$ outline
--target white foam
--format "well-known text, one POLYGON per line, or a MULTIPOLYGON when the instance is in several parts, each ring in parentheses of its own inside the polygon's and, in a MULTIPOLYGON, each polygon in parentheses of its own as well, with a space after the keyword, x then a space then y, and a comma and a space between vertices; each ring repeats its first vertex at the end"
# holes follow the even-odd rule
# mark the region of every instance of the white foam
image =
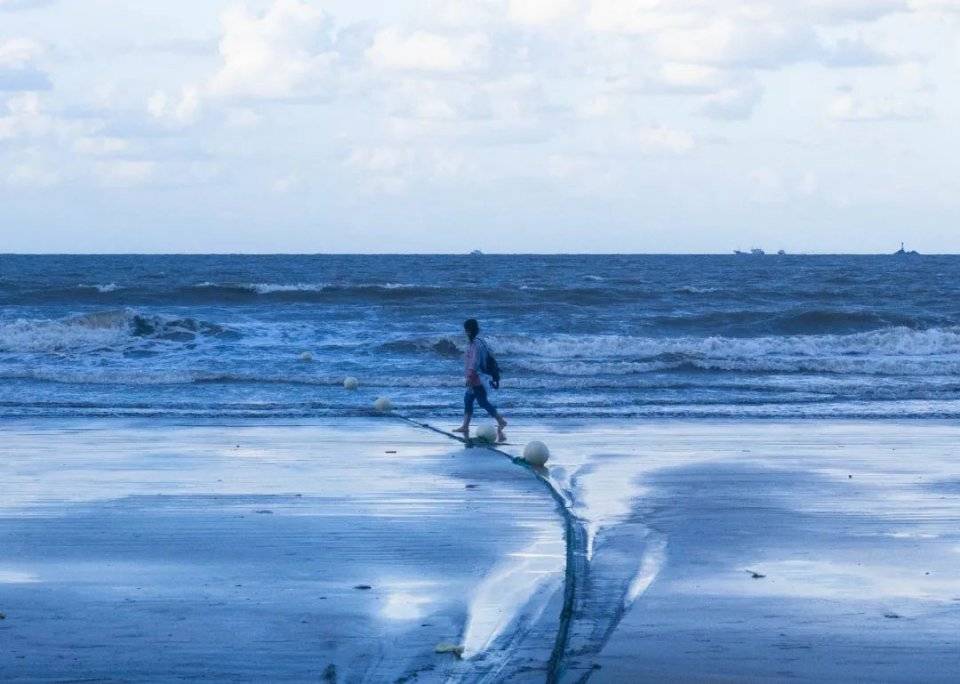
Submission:
POLYGON ((660 338, 611 335, 595 336, 507 336, 490 338, 490 344, 501 354, 519 357, 517 362, 534 371, 565 375, 582 375, 600 373, 639 373, 669 369, 685 364, 706 370, 880 374, 889 375, 952 375, 960 373, 960 327, 920 330, 898 327, 847 335, 773 336, 750 338, 710 337, 680 337, 660 338))
POLYGON ((650 536, 647 542, 648 548, 643 557, 639 570, 631 582, 624 598, 624 608, 632 603, 649 588, 658 575, 666 560, 666 550, 667 544, 665 538, 650 536))
POLYGON ((94 285, 83 284, 79 285, 80 288, 89 289, 95 289, 101 293, 108 293, 113 292, 119 289, 123 289, 115 283, 110 283, 106 284, 92 284, 94 285))
POLYGON ((50 353, 79 351, 113 346, 123 342, 128 334, 125 323, 119 324, 112 318, 92 319, 88 318, 83 320, 53 321, 18 319, 11 322, 0 324, 0 352, 11 353, 50 353))
POLYGON ((260 294, 265 294, 287 292, 315 292, 322 291, 328 287, 328 283, 305 283, 283 284, 261 283, 256 283, 244 286, 260 294))
POLYGON ((553 588, 562 580, 565 557, 565 549, 562 537, 555 528, 546 526, 538 530, 538 537, 530 547, 520 552, 513 553, 478 585, 470 603, 463 639, 464 658, 470 658, 488 649, 522 612, 537 615, 545 608, 553 588))
POLYGON ((720 288, 700 287, 689 285, 676 288, 676 292, 690 294, 706 294, 718 292, 720 288))

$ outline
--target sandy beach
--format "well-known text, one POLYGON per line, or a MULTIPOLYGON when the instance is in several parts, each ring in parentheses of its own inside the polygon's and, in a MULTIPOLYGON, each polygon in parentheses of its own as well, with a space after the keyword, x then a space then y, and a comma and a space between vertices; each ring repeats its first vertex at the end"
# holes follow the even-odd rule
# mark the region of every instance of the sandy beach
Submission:
POLYGON ((960 428, 939 422, 661 422, 517 426, 504 452, 517 456, 527 439, 545 439, 554 453, 543 478, 489 449, 471 449, 393 418, 296 423, 179 424, 159 421, 7 421, 0 468, 6 487, 0 503, 0 612, 0 679, 16 681, 204 679, 214 681, 681 681, 955 681, 960 675, 960 469, 955 454, 960 428), (565 537, 565 519, 546 483, 564 500, 577 528, 565 537), (436 649, 463 648, 463 659, 436 649))

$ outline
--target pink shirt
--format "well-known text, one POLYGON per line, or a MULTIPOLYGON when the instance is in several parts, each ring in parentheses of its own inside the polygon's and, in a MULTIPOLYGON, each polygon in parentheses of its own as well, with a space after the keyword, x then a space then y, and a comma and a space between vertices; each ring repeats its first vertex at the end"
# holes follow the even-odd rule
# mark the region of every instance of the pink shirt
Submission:
POLYGON ((465 354, 465 377, 467 385, 472 386, 477 386, 482 385, 480 378, 475 369, 477 358, 477 344, 475 340, 469 344, 465 354))

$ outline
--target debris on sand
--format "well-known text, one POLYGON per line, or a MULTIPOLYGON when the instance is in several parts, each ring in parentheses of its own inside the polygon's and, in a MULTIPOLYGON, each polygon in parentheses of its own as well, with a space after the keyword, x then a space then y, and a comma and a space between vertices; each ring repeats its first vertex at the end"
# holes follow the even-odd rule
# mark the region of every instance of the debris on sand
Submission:
POLYGON ((750 574, 753 579, 759 579, 764 578, 767 576, 766 575, 747 569, 746 572, 750 574))
POLYGON ((891 612, 887 612, 889 613, 884 613, 884 617, 890 619, 899 619, 901 616, 898 614, 891 612))
POLYGON ((273 511, 268 509, 262 509, 260 510, 256 510, 255 513, 258 514, 273 514, 273 511))
POLYGON ((372 585, 363 584, 359 584, 354 586, 354 589, 361 590, 368 590, 372 589, 372 585))
POLYGON ((451 653, 458 659, 462 658, 464 650, 464 646, 445 642, 441 642, 435 646, 435 653, 442 654, 451 653))

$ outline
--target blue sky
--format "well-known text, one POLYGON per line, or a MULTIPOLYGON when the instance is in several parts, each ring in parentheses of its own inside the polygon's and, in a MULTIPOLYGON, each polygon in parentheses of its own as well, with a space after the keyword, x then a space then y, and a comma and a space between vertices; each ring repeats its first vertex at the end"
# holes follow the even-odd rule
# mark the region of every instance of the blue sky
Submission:
POLYGON ((811 252, 890 252, 903 240, 923 252, 960 252, 960 0, 396 0, 390 3, 285 0, 134 3, 111 0, 0 0, 0 252, 464 252, 721 252, 753 246, 811 252))

